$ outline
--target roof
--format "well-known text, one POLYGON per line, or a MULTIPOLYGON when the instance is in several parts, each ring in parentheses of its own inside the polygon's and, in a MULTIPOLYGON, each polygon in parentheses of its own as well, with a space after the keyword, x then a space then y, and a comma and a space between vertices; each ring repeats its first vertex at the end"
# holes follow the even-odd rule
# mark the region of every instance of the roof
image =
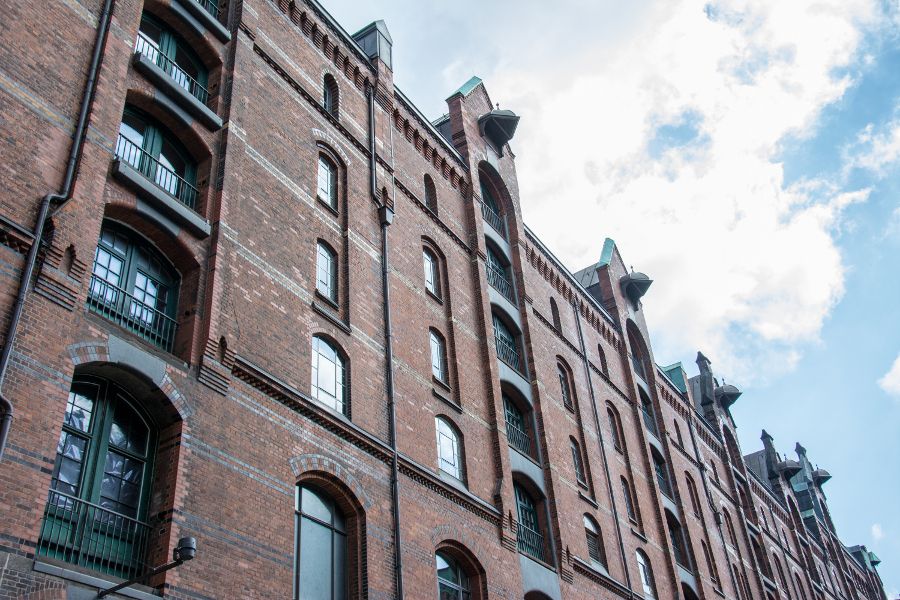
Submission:
POLYGON ((680 361, 667 366, 660 368, 680 392, 687 393, 687 386, 684 377, 684 370, 681 362, 680 361))
POLYGON ((477 76, 473 76, 452 94, 449 96, 452 97, 458 94, 465 96, 469 95, 478 85, 482 83, 482 79, 477 76))

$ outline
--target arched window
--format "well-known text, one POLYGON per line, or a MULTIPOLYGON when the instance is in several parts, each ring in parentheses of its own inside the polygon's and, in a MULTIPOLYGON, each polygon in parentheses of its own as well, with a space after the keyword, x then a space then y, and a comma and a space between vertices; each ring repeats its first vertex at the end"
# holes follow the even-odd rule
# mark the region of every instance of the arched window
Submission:
POLYGON ((337 83, 334 77, 330 74, 325 74, 323 82, 323 108, 336 119, 339 115, 339 91, 337 83))
POLYGON ((439 600, 471 600, 471 591, 469 579, 459 562, 444 552, 438 551, 435 556, 436 558, 436 566, 438 582, 438 596, 439 600))
POLYGON ((608 377, 609 375, 608 366, 605 354, 601 344, 598 344, 597 347, 598 351, 598 355, 600 363, 600 368, 603 375, 608 377))
POLYGON ((333 302, 337 301, 338 286, 337 265, 337 256, 330 246, 325 243, 320 241, 317 245, 316 290, 323 296, 333 302))
POLYGON ((424 193, 425 205, 433 214, 437 215, 438 208, 436 188, 433 180, 430 175, 426 174, 424 176, 424 193))
POLYGON ((625 448, 622 440, 622 434, 618 417, 614 410, 611 406, 607 406, 607 411, 610 428, 614 448, 620 452, 625 448))
POLYGON ((500 360, 519 373, 524 373, 524 365, 521 356, 518 341, 509 328, 495 312, 492 317, 494 335, 497 354, 500 360))
POLYGON ((673 422, 675 434, 676 434, 676 438, 678 445, 683 447, 684 445, 683 439, 680 427, 676 419, 673 422))
POLYGON ((541 529, 535 501, 529 492, 517 481, 514 485, 514 491, 517 507, 518 525, 517 529, 518 543, 518 550, 527 555, 542 561, 544 560, 544 537, 541 529))
POLYGON ((639 390, 640 404, 644 422, 648 430, 654 437, 659 438, 658 427, 656 421, 655 411, 651 400, 643 390, 639 390))
POLYGON ((551 313, 553 326, 556 331, 561 331, 561 323, 559 310, 556 302, 555 298, 551 298, 550 301, 551 313))
POLYGON ((323 153, 320 153, 318 158, 317 191, 317 198, 334 210, 338 210, 338 196, 337 173, 337 167, 333 161, 323 153))
POLYGON ((561 362, 557 362, 557 369, 558 377, 560 385, 561 396, 564 406, 570 410, 574 410, 574 402, 568 368, 561 362))
POLYGON ((647 377, 643 352, 643 346, 639 340, 637 335, 629 328, 628 334, 629 340, 629 344, 631 348, 631 356, 632 364, 635 374, 646 383, 647 377))
POLYGON ((585 472, 584 464, 580 446, 574 437, 570 437, 570 448, 573 461, 573 466, 577 481, 580 486, 585 487, 587 486, 587 480, 585 472))
POLYGON ((295 521, 296 534, 296 584, 297 598, 304 600, 342 600, 349 597, 349 570, 348 533, 344 515, 331 497, 323 490, 315 486, 301 484, 296 487, 295 521))
POLYGON ((173 135, 140 110, 127 106, 123 115, 116 147, 116 157, 137 171, 157 187, 191 209, 196 210, 200 192, 196 186, 197 168, 195 161, 173 135))
POLYGON ((695 482, 689 473, 685 471, 685 477, 692 508, 696 516, 701 516, 701 507, 698 493, 695 482))
POLYGON ((734 526, 729 513, 724 507, 722 511, 730 543, 734 548, 738 548, 738 544, 734 526))
POLYGON ((189 45, 160 21, 147 13, 143 13, 134 49, 155 64, 173 80, 203 104, 207 104, 209 97, 207 86, 208 71, 189 45))
POLYGON ((428 248, 423 248, 423 261, 425 288, 431 294, 437 298, 441 298, 440 270, 438 260, 434 253, 428 248))
POLYGON ((778 578, 779 584, 787 597, 790 599, 791 597, 789 586, 784 573, 783 569, 777 556, 773 552, 772 558, 778 578))
POLYGON ((514 448, 529 457, 535 458, 533 447, 532 432, 532 428, 529 421, 512 398, 505 393, 502 396, 503 400, 506 425, 509 444, 514 448))
POLYGON ((599 566, 605 569, 607 568, 605 549, 599 526, 595 520, 589 515, 585 514, 583 518, 589 558, 595 566, 599 566))
POLYGON ((504 220, 496 198, 489 183, 487 183, 484 174, 479 175, 482 203, 482 212, 484 220, 498 233, 505 239, 506 237, 506 229, 504 220))
POLYGON ((685 539, 683 530, 680 524, 673 514, 666 510, 665 515, 667 526, 671 540, 674 559, 678 565, 690 570, 690 563, 686 549, 685 539))
POLYGON ((509 267, 498 255, 489 243, 486 247, 486 271, 488 283, 510 302, 515 303, 515 297, 513 292, 512 279, 509 267))
POLYGON ((444 473, 458 480, 462 481, 464 477, 461 444, 459 434, 453 425, 451 425, 444 417, 436 417, 435 421, 436 427, 438 462, 439 470, 444 473))
POLYGON ((448 374, 446 348, 443 336, 434 329, 430 329, 429 333, 431 357, 431 364, 433 377, 438 381, 447 385, 449 379, 448 374))
POLYGON ((709 548, 704 540, 701 540, 701 544, 704 557, 706 561, 708 572, 711 579, 718 586, 718 577, 717 572, 715 568, 712 556, 710 552, 709 548))
POLYGON ((345 361, 340 351, 333 345, 320 336, 314 336, 312 342, 312 375, 311 396, 323 404, 336 411, 349 416, 349 407, 346 396, 347 391, 345 361))
POLYGON ((654 469, 658 486, 661 492, 667 497, 671 499, 673 495, 667 466, 661 455, 653 448, 651 451, 651 455, 654 465, 654 469))
POLYGON ((656 594, 655 583, 651 564, 648 557, 642 550, 638 549, 636 552, 636 558, 641 582, 643 589, 645 599, 656 599, 656 594))
POLYGON ((93 263, 91 280, 87 303, 89 310, 106 318, 167 351, 171 352, 176 332, 176 311, 179 289, 179 277, 165 259, 146 239, 116 223, 104 221, 93 263))
POLYGON ((740 600, 752 600, 752 598, 748 597, 745 590, 740 573, 737 566, 733 564, 732 569, 737 593, 740 600))
POLYGON ((624 503, 627 515, 632 521, 636 521, 636 513, 634 508, 633 499, 629 483, 623 475, 621 478, 621 483, 624 503))
POLYGON ((75 377, 69 393, 51 479, 50 491, 37 550, 39 554, 119 577, 128 578, 143 572, 146 548, 152 534, 147 521, 157 434, 152 422, 140 412, 138 402, 123 388, 107 380, 88 376, 75 377), (73 526, 85 522, 95 523, 95 527, 73 526))

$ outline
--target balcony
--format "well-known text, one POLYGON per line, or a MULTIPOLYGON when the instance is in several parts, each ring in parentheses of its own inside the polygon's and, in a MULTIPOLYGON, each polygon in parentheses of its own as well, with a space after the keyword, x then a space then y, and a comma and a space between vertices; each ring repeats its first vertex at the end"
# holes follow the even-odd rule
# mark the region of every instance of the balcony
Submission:
POLYGON ((193 185, 138 146, 120 134, 118 140, 116 148, 116 156, 121 160, 136 170, 150 181, 159 189, 189 208, 194 211, 200 191, 193 185))
POLYGON ((649 410, 642 407, 641 411, 645 425, 650 433, 657 438, 659 437, 657 425, 653 413, 649 410))
POLYGON ((196 2, 202 6, 212 17, 218 20, 219 18, 219 8, 217 3, 212 0, 196 0, 196 2))
POLYGON ((208 90, 176 63, 161 53, 155 43, 143 33, 139 31, 135 46, 135 51, 145 56, 164 72, 168 77, 202 104, 207 105, 209 98, 208 90))
POLYGON ((117 577, 129 579, 142 573, 145 569, 144 560, 150 535, 150 525, 100 506, 51 489, 35 554, 117 577))
POLYGON ((506 230, 503 218, 499 214, 489 207, 487 203, 482 202, 482 209, 483 219, 505 240, 507 239, 506 230))
POLYGON ((153 306, 139 300, 133 295, 105 280, 93 275, 90 284, 90 290, 87 302, 89 310, 132 332, 165 351, 171 352, 177 325, 176 321, 153 306))
POLYGON ((534 459, 532 447, 531 439, 527 431, 523 430, 517 425, 507 419, 506 423, 508 440, 511 446, 523 454, 534 459))
POLYGON ((543 534, 519 523, 517 530, 518 550, 524 554, 545 563, 544 540, 543 534))
POLYGON ((497 335, 495 330, 495 340, 497 355, 500 360, 520 374, 523 372, 523 368, 521 356, 519 350, 513 342, 497 335))
POLYGON ((506 271, 489 262, 485 264, 488 283, 502 295, 506 299, 511 303, 515 304, 513 289, 512 284, 507 275, 506 271))

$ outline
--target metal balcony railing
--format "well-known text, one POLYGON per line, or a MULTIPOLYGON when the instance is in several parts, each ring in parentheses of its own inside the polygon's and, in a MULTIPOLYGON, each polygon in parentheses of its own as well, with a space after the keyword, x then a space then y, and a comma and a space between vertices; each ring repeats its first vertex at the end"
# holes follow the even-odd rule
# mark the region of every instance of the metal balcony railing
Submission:
POLYGON ((175 62, 163 54, 152 40, 139 30, 134 50, 142 54, 152 61, 174 81, 202 103, 206 105, 209 99, 209 93, 207 89, 185 71, 175 62))
POLYGON ((159 188, 189 208, 194 211, 199 193, 197 188, 144 150, 139 146, 120 134, 118 140, 116 148, 116 156, 137 170, 159 188))
POLYGON ((503 218, 499 214, 489 207, 487 203, 482 202, 482 212, 484 220, 496 231, 500 234, 503 239, 507 239, 503 218))
POLYGON ((669 481, 663 467, 656 465, 656 476, 658 485, 662 494, 671 500, 674 500, 673 495, 669 481))
POLYGON ((507 274, 504 270, 490 263, 486 263, 486 271, 488 283, 510 302, 515 303, 511 280, 508 279, 507 274))
POLYGON ((646 409, 642 408, 641 410, 643 417, 644 422, 647 428, 655 437, 659 438, 658 430, 655 419, 654 415, 646 409))
POLYGON ((37 554, 114 576, 129 579, 142 573, 150 532, 149 524, 66 494, 50 490, 37 548, 37 554))
POLYGON ((517 450, 528 456, 533 458, 531 439, 527 431, 523 430, 518 426, 507 419, 506 423, 507 431, 507 435, 510 445, 517 450))
POLYGON ((196 0, 208 13, 218 20, 219 16, 219 10, 218 3, 212 0, 196 0))
POLYGON ((543 562, 545 561, 544 538, 541 533, 519 523, 517 530, 518 550, 521 552, 543 562))
POLYGON ((519 373, 523 373, 521 355, 515 344, 499 336, 495 330, 495 341, 497 354, 499 359, 519 373))
POLYGON ((167 351, 171 352, 177 325, 176 321, 153 306, 137 299, 132 294, 92 274, 87 305, 91 311, 129 330, 155 345, 167 351))

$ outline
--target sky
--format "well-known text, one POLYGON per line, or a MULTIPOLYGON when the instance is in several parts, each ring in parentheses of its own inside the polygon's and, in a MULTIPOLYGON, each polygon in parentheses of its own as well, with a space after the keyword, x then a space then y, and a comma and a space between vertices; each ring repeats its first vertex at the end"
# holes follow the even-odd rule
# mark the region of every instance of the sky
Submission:
POLYGON ((513 142, 524 220, 573 272, 597 261, 606 236, 615 240, 626 262, 655 280, 644 301, 655 357, 661 365, 681 361, 693 376, 697 349, 709 357, 717 374, 745 392, 733 409, 744 454, 761 449, 760 431, 766 427, 781 454, 791 454, 797 441, 807 447, 809 458, 834 476, 824 487, 839 533, 846 544, 864 544, 883 560, 880 571, 891 600, 900 593, 900 189, 900 0, 665 0, 585 0, 473 2, 321 0, 349 32, 382 18, 393 36, 394 82, 432 119, 446 112, 445 99, 474 74, 483 79, 492 101, 522 116, 513 142))

